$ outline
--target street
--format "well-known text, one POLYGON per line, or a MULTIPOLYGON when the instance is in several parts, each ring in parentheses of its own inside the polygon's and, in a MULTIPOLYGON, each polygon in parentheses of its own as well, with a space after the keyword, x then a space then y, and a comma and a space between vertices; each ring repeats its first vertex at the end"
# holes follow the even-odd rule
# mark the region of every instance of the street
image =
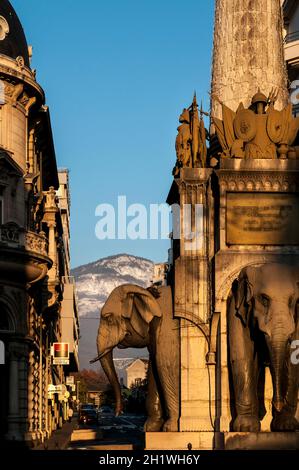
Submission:
MULTIPOLYGON (((78 430, 86 430, 86 432, 97 432, 100 437, 89 440, 75 440, 70 442, 68 448, 70 450, 102 449, 107 447, 112 448, 122 448, 126 447, 137 448, 143 447, 143 428, 146 417, 141 415, 127 414, 117 417, 111 414, 103 414, 99 416, 99 424, 94 426, 78 425, 78 430)), ((76 434, 74 430, 73 439, 76 434)))

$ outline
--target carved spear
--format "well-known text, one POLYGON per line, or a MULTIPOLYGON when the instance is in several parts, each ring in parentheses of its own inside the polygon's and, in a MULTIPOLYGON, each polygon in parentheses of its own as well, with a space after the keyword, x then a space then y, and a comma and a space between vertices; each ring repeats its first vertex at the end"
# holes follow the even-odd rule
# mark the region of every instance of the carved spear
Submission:
POLYGON ((199 145, 199 137, 200 125, 199 121, 198 108, 196 96, 196 92, 194 92, 194 96, 192 105, 191 106, 192 118, 191 122, 192 130, 191 128, 192 140, 192 155, 193 167, 197 166, 198 159, 199 145))

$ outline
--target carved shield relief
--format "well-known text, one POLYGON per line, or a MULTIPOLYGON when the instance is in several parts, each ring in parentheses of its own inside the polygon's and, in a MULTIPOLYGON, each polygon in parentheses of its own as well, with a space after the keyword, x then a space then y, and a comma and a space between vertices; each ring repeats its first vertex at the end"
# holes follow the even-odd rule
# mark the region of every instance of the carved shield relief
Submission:
POLYGON ((254 112, 248 109, 241 109, 237 114, 234 123, 234 130, 237 138, 245 142, 249 142, 249 141, 253 140, 256 135, 257 131, 256 118, 254 112))
POLYGON ((269 115, 267 121, 267 131, 270 138, 272 142, 277 143, 275 144, 282 142, 284 134, 285 128, 284 117, 284 113, 273 108, 269 110, 269 115))

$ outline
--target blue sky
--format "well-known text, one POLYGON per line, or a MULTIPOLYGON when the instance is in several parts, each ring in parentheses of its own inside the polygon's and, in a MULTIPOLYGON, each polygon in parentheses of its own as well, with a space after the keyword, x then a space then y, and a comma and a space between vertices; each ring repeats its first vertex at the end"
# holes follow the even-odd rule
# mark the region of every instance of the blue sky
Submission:
POLYGON ((32 67, 37 69, 37 79, 45 90, 51 114, 58 166, 70 168, 72 208, 71 239, 73 267, 110 255, 124 252, 158 261, 166 261, 169 242, 165 240, 98 240, 95 235, 95 207, 101 203, 116 203, 118 195, 126 195, 128 204, 139 203, 146 205, 165 202, 172 180, 172 171, 175 161, 174 145, 179 115, 183 107, 190 105, 194 89, 208 109, 209 99, 214 0, 87 0, 83 2, 78 0, 11 0, 24 27, 28 43, 34 47, 32 67))

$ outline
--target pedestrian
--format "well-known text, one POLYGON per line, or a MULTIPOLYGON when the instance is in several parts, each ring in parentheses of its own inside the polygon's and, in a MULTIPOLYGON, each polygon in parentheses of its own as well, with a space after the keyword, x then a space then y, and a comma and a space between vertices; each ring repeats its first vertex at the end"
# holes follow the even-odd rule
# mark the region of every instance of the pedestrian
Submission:
POLYGON ((68 413, 68 421, 71 422, 72 420, 73 414, 73 410, 71 406, 69 406, 68 413))

